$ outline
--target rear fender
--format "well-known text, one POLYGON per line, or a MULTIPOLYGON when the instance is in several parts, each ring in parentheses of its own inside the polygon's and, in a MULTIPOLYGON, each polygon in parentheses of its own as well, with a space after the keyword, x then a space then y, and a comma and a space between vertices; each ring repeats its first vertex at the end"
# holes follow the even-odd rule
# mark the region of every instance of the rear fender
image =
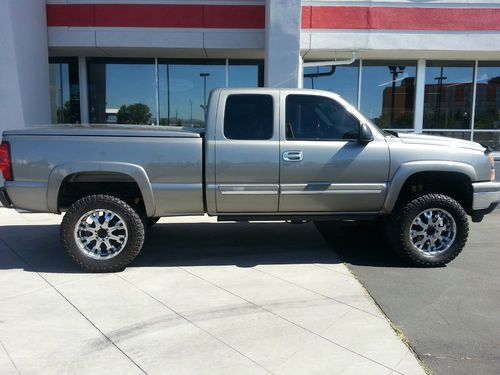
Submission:
POLYGON ((49 176, 49 180, 47 190, 47 199, 49 211, 55 213, 59 213, 58 204, 58 198, 60 189, 64 179, 68 176, 75 173, 92 172, 102 172, 119 173, 130 176, 138 185, 143 199, 147 217, 153 217, 155 212, 154 198, 150 181, 144 169, 140 166, 134 164, 118 162, 78 162, 76 163, 71 163, 58 165, 53 168, 49 176))

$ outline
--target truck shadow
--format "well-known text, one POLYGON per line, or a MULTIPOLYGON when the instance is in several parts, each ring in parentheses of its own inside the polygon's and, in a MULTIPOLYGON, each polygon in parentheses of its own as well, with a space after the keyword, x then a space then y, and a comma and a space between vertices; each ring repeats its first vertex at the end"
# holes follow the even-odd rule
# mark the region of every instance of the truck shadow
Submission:
MULTIPOLYGON (((234 265, 241 267, 250 267, 267 264, 334 264, 344 262, 366 266, 379 266, 408 267, 389 250, 379 228, 339 224, 331 225, 327 223, 321 224, 318 229, 311 223, 296 225, 281 223, 193 223, 189 224, 159 223, 149 230, 142 252, 129 267, 217 266, 234 265)), ((19 268, 34 272, 61 273, 83 273, 64 253, 59 242, 59 225, 21 225, 0 227, 0 269, 10 269, 19 268)))

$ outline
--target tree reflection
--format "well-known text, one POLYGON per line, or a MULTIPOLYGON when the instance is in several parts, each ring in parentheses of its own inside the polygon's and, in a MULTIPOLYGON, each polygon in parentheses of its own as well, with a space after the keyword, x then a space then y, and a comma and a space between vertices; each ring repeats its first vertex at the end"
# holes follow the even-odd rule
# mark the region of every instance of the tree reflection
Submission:
POLYGON ((151 119, 152 115, 148 106, 142 103, 137 103, 129 105, 122 105, 117 113, 117 122, 120 124, 134 124, 147 125, 151 124, 151 119))

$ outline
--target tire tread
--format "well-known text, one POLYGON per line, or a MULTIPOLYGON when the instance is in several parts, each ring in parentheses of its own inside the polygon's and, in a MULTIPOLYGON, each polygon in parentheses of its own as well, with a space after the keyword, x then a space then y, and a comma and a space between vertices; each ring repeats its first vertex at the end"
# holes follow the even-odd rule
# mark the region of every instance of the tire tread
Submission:
POLYGON ((101 273, 122 271, 132 262, 141 250, 144 240, 144 227, 142 219, 136 211, 129 205, 122 200, 114 196, 98 194, 96 195, 89 195, 75 202, 66 213, 62 221, 60 229, 60 236, 63 247, 71 259, 80 267, 84 270, 90 272, 101 273), (129 241, 134 241, 128 243, 123 251, 127 250, 125 256, 109 259, 116 261, 112 262, 107 261, 100 265, 93 264, 96 262, 85 262, 75 255, 72 249, 73 244, 71 238, 74 229, 72 222, 77 212, 85 207, 103 203, 119 206, 126 214, 130 224, 138 229, 134 236, 129 236, 129 241))
POLYGON ((445 265, 457 257, 463 249, 467 241, 469 230, 469 226, 467 216, 461 205, 455 199, 443 194, 426 194, 417 197, 406 203, 396 208, 392 215, 390 216, 388 224, 388 238, 394 250, 401 256, 415 265, 423 267, 440 267, 445 265), (452 246, 453 250, 444 258, 438 261, 418 257, 415 252, 408 248, 405 237, 405 222, 411 217, 413 212, 429 205, 436 204, 436 202, 453 207, 455 211, 459 214, 460 223, 455 224, 462 225, 461 229, 463 232, 460 238, 456 239, 452 246))

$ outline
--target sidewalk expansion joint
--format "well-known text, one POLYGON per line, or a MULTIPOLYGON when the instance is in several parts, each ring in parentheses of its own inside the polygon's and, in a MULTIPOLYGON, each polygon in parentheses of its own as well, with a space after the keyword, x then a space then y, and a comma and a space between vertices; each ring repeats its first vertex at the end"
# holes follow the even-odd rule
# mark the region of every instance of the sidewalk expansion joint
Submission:
MULTIPOLYGON (((295 286, 313 293, 320 296, 351 308, 367 314, 379 319, 386 320, 382 317, 377 315, 350 304, 316 291, 303 286, 294 282, 287 280, 264 271, 257 268, 252 269, 284 282, 295 286)), ((345 278, 348 276, 344 274, 345 278)), ((336 271, 331 271, 334 272, 336 271)))
POLYGON ((295 326, 300 329, 343 349, 349 352, 365 359, 369 361, 385 368, 400 375, 404 375, 404 374, 380 362, 355 351, 324 336, 319 334, 284 317, 262 306, 255 303, 212 282, 204 278, 189 271, 182 267, 178 268, 189 274, 209 284, 234 296, 252 305, 261 310, 271 314, 295 326))
POLYGON ((10 246, 2 239, 0 239, 1 242, 14 254, 31 269, 31 271, 35 273, 46 283, 55 291, 87 321, 108 341, 120 352, 140 370, 143 374, 148 375, 148 373, 136 362, 102 331, 75 305, 59 290, 48 280, 35 269, 24 257, 19 254, 10 246))
POLYGON ((127 279, 117 274, 114 275, 121 279, 129 284, 149 297, 182 319, 196 327, 211 337, 229 348, 250 361, 267 372, 274 375, 274 373, 262 365, 232 346, 207 330, 203 328, 196 323, 190 319, 169 306, 159 299, 146 291, 127 279))

